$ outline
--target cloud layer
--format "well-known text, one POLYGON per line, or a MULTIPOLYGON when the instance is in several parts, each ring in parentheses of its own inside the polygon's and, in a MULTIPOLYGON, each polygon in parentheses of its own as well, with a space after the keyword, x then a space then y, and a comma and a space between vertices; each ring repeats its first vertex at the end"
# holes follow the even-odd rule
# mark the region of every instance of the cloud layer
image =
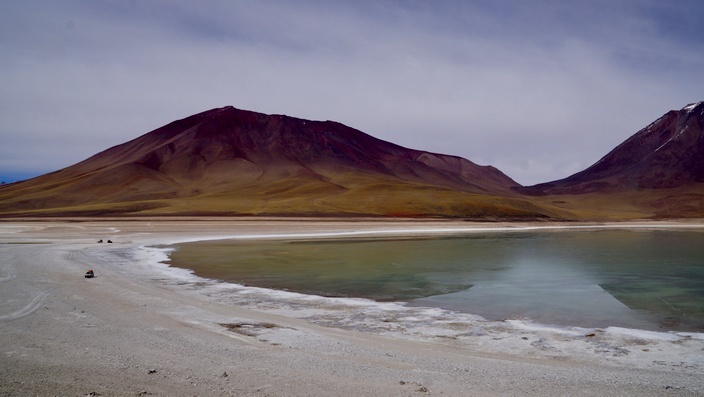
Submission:
POLYGON ((124 142, 169 122, 210 108, 232 105, 239 108, 319 120, 332 119, 403 146, 465 157, 479 164, 492 164, 525 185, 563 178, 590 165, 628 137, 669 110, 704 99, 704 12, 697 1, 662 4, 658 1, 473 1, 296 1, 146 1, 40 1, 6 2, 0 6, 0 141, 0 176, 39 174, 68 166, 111 146, 124 142))

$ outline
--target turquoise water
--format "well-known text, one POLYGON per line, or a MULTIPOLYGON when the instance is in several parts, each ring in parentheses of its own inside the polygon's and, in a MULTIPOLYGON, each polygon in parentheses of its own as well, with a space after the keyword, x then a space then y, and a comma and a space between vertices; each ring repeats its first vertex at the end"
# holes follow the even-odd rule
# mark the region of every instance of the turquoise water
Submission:
POLYGON ((547 324, 603 327, 611 325, 654 330, 704 331, 704 231, 633 230, 502 232, 479 233, 449 238, 401 239, 363 239, 299 241, 216 241, 181 244, 171 255, 171 265, 194 270, 197 275, 247 285, 335 297, 361 297, 384 301, 404 301, 411 305, 437 307, 484 316, 488 319, 525 318, 547 324))

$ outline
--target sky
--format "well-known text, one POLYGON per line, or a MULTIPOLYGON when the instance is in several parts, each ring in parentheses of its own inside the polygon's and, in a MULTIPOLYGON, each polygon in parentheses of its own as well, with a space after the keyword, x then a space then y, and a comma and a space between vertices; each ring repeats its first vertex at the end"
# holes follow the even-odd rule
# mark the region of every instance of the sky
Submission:
POLYGON ((270 114, 282 114, 312 120, 334 120, 384 140, 410 148, 464 157, 478 164, 495 166, 524 186, 560 179, 589 167, 623 141, 670 110, 704 100, 704 10, 700 0, 532 0, 410 0, 406 1, 250 0, 104 0, 0 1, 0 181, 10 182, 61 169, 174 121, 209 109, 228 106, 270 114))

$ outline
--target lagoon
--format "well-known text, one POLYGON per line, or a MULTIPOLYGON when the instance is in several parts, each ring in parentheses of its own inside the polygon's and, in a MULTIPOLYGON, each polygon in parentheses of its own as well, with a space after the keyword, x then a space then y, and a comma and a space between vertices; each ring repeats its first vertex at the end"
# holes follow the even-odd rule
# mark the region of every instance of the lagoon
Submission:
POLYGON ((384 301, 401 301, 410 306, 427 306, 480 315, 490 320, 520 318, 553 325, 595 327, 617 326, 654 330, 704 331, 704 232, 688 230, 617 229, 613 230, 560 230, 477 232, 459 236, 430 238, 373 238, 299 239, 246 241, 234 240, 206 241, 180 244, 170 257, 171 265, 193 270, 198 276, 252 286, 334 297, 358 297, 384 301))

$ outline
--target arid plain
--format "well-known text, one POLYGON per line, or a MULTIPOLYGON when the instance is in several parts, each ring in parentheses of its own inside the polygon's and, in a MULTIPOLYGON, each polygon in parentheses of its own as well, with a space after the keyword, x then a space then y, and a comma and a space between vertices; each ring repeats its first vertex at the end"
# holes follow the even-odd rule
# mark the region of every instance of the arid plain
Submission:
MULTIPOLYGON (((0 393, 4 395, 338 395, 342 396, 363 395, 701 395, 704 391, 704 337, 696 333, 659 333, 615 328, 595 329, 546 327, 518 320, 489 322, 477 317, 359 300, 340 300, 285 294, 198 279, 184 271, 157 263, 165 257, 162 249, 147 247, 192 240, 234 237, 281 238, 305 234, 312 238, 340 235, 427 235, 470 233, 474 230, 565 226, 561 224, 472 223, 457 221, 399 221, 314 219, 181 218, 165 220, 144 218, 131 220, 117 219, 8 220, 0 223, 0 323, 1 358, 0 393), (96 272, 93 280, 82 277, 89 268, 96 272)), ((569 224, 592 227, 702 227, 699 221, 605 225, 569 224)))

